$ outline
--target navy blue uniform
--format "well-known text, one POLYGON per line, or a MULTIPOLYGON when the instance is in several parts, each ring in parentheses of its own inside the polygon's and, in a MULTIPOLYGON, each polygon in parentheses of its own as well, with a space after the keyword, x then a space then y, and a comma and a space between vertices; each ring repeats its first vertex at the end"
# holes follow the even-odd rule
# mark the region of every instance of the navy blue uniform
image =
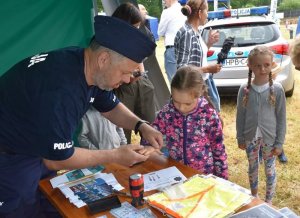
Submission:
POLYGON ((120 102, 112 92, 101 90, 95 86, 89 86, 86 82, 84 71, 84 50, 79 48, 67 48, 38 55, 25 59, 14 66, 0 78, 0 173, 1 177, 0 182, 0 213, 10 212, 23 204, 29 204, 35 201, 35 193, 43 170, 42 158, 53 160, 65 160, 72 156, 74 151, 72 139, 73 134, 77 127, 81 119, 92 103, 95 108, 101 112, 106 112, 111 110, 120 102))

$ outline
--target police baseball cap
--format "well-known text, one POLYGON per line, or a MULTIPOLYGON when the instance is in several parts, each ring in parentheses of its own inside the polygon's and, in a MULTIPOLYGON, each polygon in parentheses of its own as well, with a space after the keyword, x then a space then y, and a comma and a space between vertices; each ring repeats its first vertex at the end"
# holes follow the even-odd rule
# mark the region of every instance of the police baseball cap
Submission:
POLYGON ((101 45, 110 49, 138 63, 141 63, 147 57, 151 55, 154 51, 156 44, 137 28, 120 19, 114 17, 104 16, 95 16, 94 20, 95 20, 94 24, 95 36, 96 41, 101 45))

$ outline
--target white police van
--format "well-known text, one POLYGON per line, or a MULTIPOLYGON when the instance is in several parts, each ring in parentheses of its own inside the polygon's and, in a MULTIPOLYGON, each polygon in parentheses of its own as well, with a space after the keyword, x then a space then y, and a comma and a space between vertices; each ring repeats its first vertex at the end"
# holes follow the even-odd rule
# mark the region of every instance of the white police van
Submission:
POLYGON ((248 75, 247 58, 250 51, 257 45, 264 45, 270 47, 274 53, 274 61, 281 67, 281 71, 277 74, 276 81, 280 82, 283 86, 287 96, 292 96, 294 88, 294 77, 292 71, 292 64, 291 59, 288 54, 289 45, 287 41, 282 37, 277 24, 271 19, 266 16, 269 10, 268 6, 259 7, 209 12, 208 15, 209 22, 204 27, 202 34, 203 38, 207 39, 210 28, 214 30, 219 30, 220 36, 220 40, 211 47, 208 52, 208 62, 213 63, 217 62, 217 56, 221 49, 224 41, 228 37, 234 37, 234 43, 228 55, 227 59, 223 62, 223 66, 221 72, 214 74, 214 80, 221 95, 236 95, 241 84, 246 82, 248 75))

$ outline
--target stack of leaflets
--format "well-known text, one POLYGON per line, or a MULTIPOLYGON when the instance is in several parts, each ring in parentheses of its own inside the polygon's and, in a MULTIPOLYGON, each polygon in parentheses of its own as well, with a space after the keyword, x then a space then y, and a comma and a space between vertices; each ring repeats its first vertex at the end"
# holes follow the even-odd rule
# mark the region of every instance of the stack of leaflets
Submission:
POLYGON ((230 218, 253 218, 257 217, 268 218, 297 218, 298 216, 292 211, 286 207, 279 210, 277 210, 268 204, 264 203, 251 208, 247 210, 241 212, 234 215, 230 216, 230 218))
POLYGON ((151 172, 143 175, 144 177, 144 191, 146 192, 148 191, 160 189, 174 184, 182 182, 186 180, 186 177, 174 166, 160 170, 151 172))
POLYGON ((207 176, 195 175, 184 182, 165 188, 160 192, 149 196, 145 198, 149 205, 156 208, 170 217, 182 217, 199 218, 224 217, 234 213, 237 209, 250 202, 254 198, 250 195, 250 191, 238 185, 212 175, 207 176))
POLYGON ((156 218, 156 217, 149 208, 146 208, 138 209, 134 207, 129 203, 127 202, 123 202, 121 205, 121 207, 110 210, 110 212, 114 217, 119 218, 156 218))
POLYGON ((54 178, 50 180, 50 182, 53 188, 59 188, 66 198, 77 207, 79 208, 87 204, 106 197, 112 194, 114 190, 120 190, 124 189, 117 181, 113 174, 101 173, 104 168, 103 166, 97 166, 99 167, 81 169, 70 171, 60 176, 54 178))
POLYGON ((299 216, 287 207, 285 207, 280 209, 279 208, 279 212, 283 214, 288 218, 300 218, 300 216, 299 216))

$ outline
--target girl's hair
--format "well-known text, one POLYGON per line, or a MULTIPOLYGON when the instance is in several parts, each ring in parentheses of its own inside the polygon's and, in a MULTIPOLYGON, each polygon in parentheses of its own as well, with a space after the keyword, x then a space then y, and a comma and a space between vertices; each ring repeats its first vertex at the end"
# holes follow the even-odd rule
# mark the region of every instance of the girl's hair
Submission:
MULTIPOLYGON (((250 52, 248 58, 248 64, 251 64, 255 59, 259 55, 270 55, 272 61, 273 59, 273 53, 268 47, 264 46, 257 46, 252 50, 250 52)), ((248 81, 247 85, 244 89, 244 93, 245 93, 243 100, 243 106, 246 107, 248 102, 250 87, 251 89, 252 75, 252 71, 249 67, 248 77, 248 81)), ((276 100, 273 84, 272 73, 270 70, 269 75, 269 85, 270 89, 269 94, 269 100, 271 104, 271 105, 275 106, 276 100)))
POLYGON ((209 103, 212 108, 214 108, 213 104, 211 100, 208 95, 208 92, 207 87, 199 71, 196 67, 192 66, 183 66, 177 70, 171 82, 171 89, 175 89, 181 91, 187 91, 192 93, 192 94, 195 98, 199 98, 201 95, 205 97, 209 103))
POLYGON ((207 2, 207 0, 190 0, 186 3, 187 4, 183 6, 181 10, 182 14, 188 17, 188 18, 196 16, 198 16, 198 14, 199 10, 203 10, 204 6, 206 6, 207 2))
POLYGON ((127 2, 126 2, 117 7, 117 8, 112 15, 112 17, 115 17, 125 21, 132 25, 136 24, 140 22, 143 23, 144 21, 143 17, 139 10, 134 4, 127 2))

